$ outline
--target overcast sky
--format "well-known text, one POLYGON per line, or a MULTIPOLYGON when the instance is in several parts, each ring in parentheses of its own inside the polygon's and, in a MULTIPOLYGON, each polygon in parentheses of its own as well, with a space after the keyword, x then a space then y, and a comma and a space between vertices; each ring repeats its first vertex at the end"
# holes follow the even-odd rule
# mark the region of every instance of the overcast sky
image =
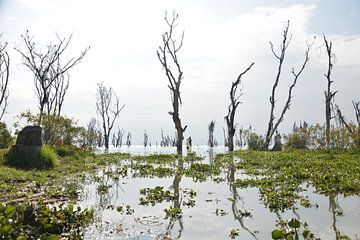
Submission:
POLYGON ((163 18, 164 12, 176 10, 179 14, 179 33, 185 28, 184 44, 179 57, 184 73, 181 89, 183 102, 181 116, 183 123, 188 126, 185 136, 192 136, 194 144, 207 144, 207 126, 213 118, 216 122, 216 134, 218 142, 223 142, 222 129, 229 99, 228 94, 231 83, 251 62, 255 62, 254 67, 244 77, 242 102, 236 116, 236 122, 246 127, 251 123, 258 133, 264 134, 269 116, 269 97, 276 73, 277 62, 270 50, 269 40, 279 47, 284 23, 289 19, 292 38, 286 57, 283 74, 277 93, 277 114, 282 108, 292 78, 290 72, 293 67, 298 70, 303 60, 306 43, 316 36, 316 40, 311 52, 309 65, 301 76, 295 89, 292 104, 280 128, 283 133, 289 131, 295 121, 306 121, 310 123, 324 123, 324 90, 326 86, 324 75, 327 69, 326 57, 322 34, 333 42, 333 50, 336 55, 336 61, 333 71, 333 89, 339 91, 335 100, 349 120, 354 118, 351 101, 360 99, 360 0, 354 0, 218 0, 112 0, 96 1, 84 0, 0 0, 0 30, 3 34, 2 40, 9 43, 8 50, 11 56, 10 103, 4 120, 9 125, 18 120, 14 117, 27 109, 38 112, 32 75, 22 64, 22 59, 12 48, 16 46, 23 48, 20 36, 27 30, 42 47, 56 40, 55 32, 64 37, 74 34, 66 56, 77 56, 87 45, 91 48, 82 62, 70 71, 71 78, 70 87, 64 103, 64 114, 77 120, 80 125, 86 125, 92 116, 96 116, 95 100, 96 84, 102 81, 113 88, 126 106, 116 124, 132 134, 135 143, 141 143, 146 128, 152 142, 159 141, 161 127, 168 134, 175 132, 170 114, 166 113, 171 110, 170 96, 165 75, 155 53, 161 42, 161 34, 167 29, 163 18))

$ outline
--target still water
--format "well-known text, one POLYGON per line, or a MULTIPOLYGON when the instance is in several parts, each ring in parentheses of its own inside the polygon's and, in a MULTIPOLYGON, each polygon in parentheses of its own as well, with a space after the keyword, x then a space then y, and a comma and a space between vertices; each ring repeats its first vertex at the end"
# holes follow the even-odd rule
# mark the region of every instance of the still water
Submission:
MULTIPOLYGON (((352 239, 360 239, 360 196, 326 196, 317 194, 313 188, 304 184, 305 191, 301 194, 308 197, 313 206, 308 208, 298 205, 295 210, 272 212, 261 203, 258 188, 237 188, 229 183, 235 180, 249 177, 239 170, 225 171, 216 177, 210 176, 204 181, 184 176, 180 170, 170 177, 134 177, 131 169, 127 169, 127 175, 114 177, 114 173, 120 171, 121 163, 111 166, 94 173, 87 175, 83 184, 78 204, 83 207, 94 208, 96 215, 96 221, 85 230, 85 239, 219 239, 230 239, 231 231, 238 233, 237 239, 271 239, 271 232, 277 228, 278 221, 296 218, 307 223, 311 232, 321 239, 336 239, 336 234, 346 235, 352 239), (174 197, 154 204, 140 205, 140 198, 145 196, 140 193, 140 189, 149 188, 155 188, 157 185, 165 191, 169 191, 174 197), (181 208, 181 217, 177 218, 166 217, 165 210, 171 207, 181 208), (99 186, 109 186, 105 191, 99 191, 99 186)), ((140 155, 148 155, 156 153, 176 153, 176 148, 168 148, 135 146, 116 149, 110 149, 110 152, 119 152, 140 155)), ((191 150, 203 157, 202 163, 211 164, 214 155, 225 151, 223 147, 216 147, 211 152, 207 146, 196 146, 191 150)), ((183 167, 187 167, 186 162, 183 167)))

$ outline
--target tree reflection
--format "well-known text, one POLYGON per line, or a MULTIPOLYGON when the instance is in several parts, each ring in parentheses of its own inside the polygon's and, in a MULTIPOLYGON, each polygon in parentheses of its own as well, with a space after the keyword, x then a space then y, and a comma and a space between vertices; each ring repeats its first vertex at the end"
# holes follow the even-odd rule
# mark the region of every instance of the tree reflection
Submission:
POLYGON ((332 216, 332 227, 334 231, 335 235, 335 239, 348 239, 346 238, 342 238, 345 236, 341 235, 340 230, 338 230, 337 223, 337 216, 341 216, 343 214, 343 210, 340 208, 338 200, 338 196, 333 194, 331 194, 327 197, 329 197, 329 211, 331 212, 332 216))
MULTIPOLYGON (((182 177, 184 169, 184 161, 182 157, 178 159, 177 169, 174 178, 172 186, 173 190, 173 195, 174 197, 172 207, 174 208, 181 209, 182 201, 182 197, 180 193, 180 184, 182 177)), ((167 227, 167 235, 171 235, 171 233, 176 224, 177 226, 178 224, 178 233, 176 237, 174 238, 180 238, 184 229, 182 217, 178 218, 171 218, 167 227)))
POLYGON ((249 233, 254 239, 258 239, 253 231, 246 227, 244 221, 244 216, 240 213, 242 213, 238 208, 238 207, 241 202, 243 208, 245 203, 241 196, 239 194, 236 187, 233 183, 235 182, 235 174, 236 170, 234 162, 234 158, 229 164, 229 169, 227 179, 228 177, 229 186, 231 194, 232 192, 233 199, 231 209, 235 220, 239 222, 242 229, 243 229, 249 233))

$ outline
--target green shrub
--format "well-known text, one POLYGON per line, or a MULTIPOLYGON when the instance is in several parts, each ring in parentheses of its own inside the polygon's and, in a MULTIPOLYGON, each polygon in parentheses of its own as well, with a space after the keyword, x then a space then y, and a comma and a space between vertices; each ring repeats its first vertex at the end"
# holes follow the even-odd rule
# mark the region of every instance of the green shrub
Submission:
POLYGON ((4 156, 4 161, 7 165, 19 168, 26 169, 49 169, 54 167, 56 163, 57 157, 55 153, 50 146, 45 145, 43 146, 36 146, 18 145, 14 145, 4 156))
POLYGON ((82 158, 80 157, 84 155, 84 154, 79 148, 73 145, 64 145, 60 146, 54 146, 52 147, 56 154, 61 157, 66 157, 76 159, 82 158))
POLYGON ((10 147, 13 142, 13 139, 10 133, 7 128, 6 124, 2 122, 0 122, 0 149, 4 149, 10 147))
POLYGON ((254 132, 248 132, 247 135, 247 140, 248 148, 252 150, 258 150, 256 151, 263 150, 264 150, 265 140, 263 136, 259 135, 254 132))

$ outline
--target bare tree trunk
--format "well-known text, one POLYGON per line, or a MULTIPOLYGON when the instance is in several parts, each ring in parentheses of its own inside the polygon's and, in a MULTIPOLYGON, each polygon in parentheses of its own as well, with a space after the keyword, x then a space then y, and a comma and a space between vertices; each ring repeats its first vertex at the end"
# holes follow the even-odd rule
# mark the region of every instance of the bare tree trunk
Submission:
POLYGON ((182 103, 180 93, 180 88, 181 82, 183 78, 183 72, 180 66, 177 55, 183 44, 184 31, 182 34, 178 45, 176 41, 173 37, 173 32, 177 24, 178 15, 174 12, 171 20, 168 17, 166 13, 164 18, 169 28, 169 30, 162 35, 163 46, 160 46, 157 51, 157 55, 159 60, 165 71, 165 73, 169 83, 168 86, 171 92, 171 96, 173 111, 168 112, 172 117, 175 127, 177 134, 176 143, 177 153, 182 156, 182 145, 184 137, 183 135, 187 127, 188 126, 182 127, 181 120, 179 114, 179 107, 182 103), (176 72, 173 70, 171 70, 170 62, 175 65, 176 72))
POLYGON ((214 139, 214 134, 215 124, 215 120, 212 120, 208 126, 209 135, 208 144, 211 148, 214 147, 215 144, 214 139))
POLYGON ((273 54, 279 61, 278 70, 272 89, 272 93, 269 100, 271 105, 270 112, 270 116, 268 124, 268 128, 266 134, 264 146, 264 151, 269 149, 270 142, 272 138, 278 127, 283 120, 286 112, 290 107, 292 96, 292 92, 296 84, 299 77, 305 68, 307 63, 309 60, 309 52, 313 44, 314 43, 307 43, 307 48, 305 52, 305 58, 301 67, 299 71, 295 73, 294 67, 291 72, 293 76, 293 81, 288 90, 288 96, 284 106, 281 112, 280 116, 276 122, 274 123, 275 118, 274 114, 276 102, 275 96, 276 92, 276 89, 278 86, 282 70, 282 68, 285 57, 286 50, 290 42, 291 38, 291 35, 289 39, 288 38, 289 20, 284 28, 283 35, 283 39, 282 43, 280 47, 280 55, 275 52, 274 48, 272 43, 270 41, 271 50, 273 54))
POLYGON ((337 91, 333 92, 331 90, 331 85, 333 82, 331 79, 331 74, 333 66, 332 59, 333 55, 332 48, 332 41, 328 42, 324 34, 323 36, 324 42, 325 42, 328 60, 328 69, 326 74, 324 74, 326 78, 327 82, 327 88, 325 92, 324 91, 325 99, 325 113, 326 121, 325 125, 326 137, 326 142, 327 148, 329 148, 331 139, 330 134, 331 123, 330 122, 333 117, 331 113, 331 107, 332 101, 337 91))
POLYGON ((234 122, 236 111, 237 108, 240 103, 240 102, 239 98, 243 95, 242 90, 241 88, 237 88, 240 86, 242 76, 248 72, 252 67, 255 63, 251 63, 249 67, 243 72, 240 74, 235 82, 232 82, 232 85, 230 91, 230 104, 228 107, 228 113, 225 117, 226 122, 227 126, 228 147, 229 152, 234 150, 234 137, 236 129, 235 130, 234 122), (239 89, 239 93, 237 96, 237 89, 239 89))
POLYGON ((9 89, 8 91, 9 74, 10 58, 5 48, 7 47, 7 42, 3 45, 0 41, 0 122, 5 112, 8 105, 9 89))

